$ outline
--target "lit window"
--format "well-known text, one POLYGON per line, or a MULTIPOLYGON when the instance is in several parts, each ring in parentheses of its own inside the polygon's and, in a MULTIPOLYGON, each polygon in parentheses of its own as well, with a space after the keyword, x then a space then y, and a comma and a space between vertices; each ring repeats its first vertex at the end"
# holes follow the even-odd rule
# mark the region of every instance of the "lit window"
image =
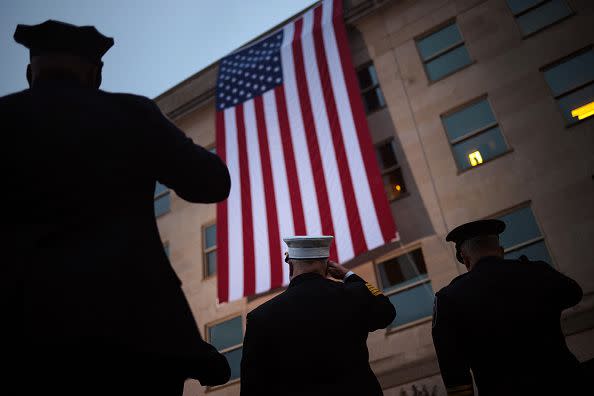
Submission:
POLYGON ((452 150, 459 169, 462 170, 477 166, 506 152, 508 148, 504 140, 497 122, 489 104, 485 98, 470 104, 460 110, 442 116, 442 120, 449 140, 452 146, 452 150))
POLYGON ((435 81, 443 78, 470 64, 472 62, 456 23, 454 22, 447 26, 422 38, 417 40, 416 44, 425 68, 427 74, 430 81, 435 81))
POLYGON ((203 252, 204 274, 205 278, 216 274, 216 263, 217 259, 216 242, 216 224, 212 224, 203 228, 203 252))
POLYGON ((573 12, 565 0, 506 0, 509 6, 516 19, 521 31, 524 36, 532 34, 541 30, 555 23, 564 19, 573 14, 573 12))
POLYGON ((580 121, 580 114, 582 119, 586 119, 588 114, 592 115, 592 111, 588 111, 594 100, 594 51, 591 47, 586 50, 582 51, 543 70, 545 79, 548 84, 565 120, 567 125, 572 125, 580 121))
POLYGON ((373 64, 369 64, 357 70, 357 75, 359 82, 363 101, 365 108, 367 114, 382 108, 386 105, 381 88, 380 87, 375 68, 373 64))
POLYGON ((505 259, 516 259, 525 254, 529 259, 535 261, 540 260, 551 264, 551 259, 541 232, 530 207, 524 207, 498 218, 506 223, 506 229, 500 236, 500 242, 505 252, 505 259))
POLYGON ((389 200, 394 200, 403 196, 406 192, 406 186, 402 175, 402 171, 395 154, 393 138, 389 141, 376 145, 376 153, 379 164, 383 182, 386 193, 389 200))
POLYGON ((242 322, 241 315, 234 318, 214 325, 207 326, 208 342, 214 346, 217 350, 225 356, 229 363, 231 370, 231 380, 236 379, 240 377, 240 366, 242 355, 243 333, 242 322))
POLYGON ((154 211, 156 218, 170 211, 171 201, 170 192, 167 187, 157 181, 155 188, 154 195, 154 211))
POLYGON ((396 308, 397 314, 390 327, 396 327, 432 316, 432 311, 434 296, 430 281, 428 277, 423 255, 421 249, 417 249, 397 257, 378 264, 377 267, 381 288, 396 308))

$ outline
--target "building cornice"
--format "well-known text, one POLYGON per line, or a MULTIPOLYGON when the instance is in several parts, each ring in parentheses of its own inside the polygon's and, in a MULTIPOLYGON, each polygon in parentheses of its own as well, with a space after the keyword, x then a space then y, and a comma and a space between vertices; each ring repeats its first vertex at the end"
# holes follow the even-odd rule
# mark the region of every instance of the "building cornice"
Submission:
MULTIPOLYGON (((177 84, 158 96, 154 99, 157 104, 168 117, 174 120, 178 119, 191 112, 210 104, 214 101, 215 89, 219 60, 213 63, 177 84)), ((345 14, 345 23, 349 25, 371 13, 375 12, 381 7, 395 0, 344 0, 345 14)), ((245 47, 279 29, 286 24, 298 18, 306 12, 322 2, 318 1, 300 12, 296 14, 242 45, 237 50, 245 47)))

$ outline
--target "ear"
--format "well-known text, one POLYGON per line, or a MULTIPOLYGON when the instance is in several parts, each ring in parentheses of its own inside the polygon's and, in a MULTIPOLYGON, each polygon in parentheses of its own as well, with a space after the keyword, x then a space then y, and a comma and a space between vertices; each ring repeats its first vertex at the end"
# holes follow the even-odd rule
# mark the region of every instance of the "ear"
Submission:
POLYGON ((32 72, 31 65, 29 64, 27 65, 26 74, 26 78, 28 82, 30 88, 31 86, 32 88, 32 72))

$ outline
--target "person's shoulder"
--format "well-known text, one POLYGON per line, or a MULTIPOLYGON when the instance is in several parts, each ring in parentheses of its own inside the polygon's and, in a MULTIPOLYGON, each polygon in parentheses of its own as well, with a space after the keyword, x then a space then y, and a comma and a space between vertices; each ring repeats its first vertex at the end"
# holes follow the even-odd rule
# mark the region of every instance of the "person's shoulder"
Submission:
POLYGON ((451 282, 436 293, 436 296, 449 296, 453 295, 459 291, 463 286, 469 278, 471 272, 467 272, 458 276, 451 280, 451 282))
POLYGON ((30 96, 30 89, 26 89, 21 91, 8 94, 4 96, 0 96, 0 105, 3 106, 9 106, 13 104, 16 104, 24 100, 30 96))
POLYGON ((143 107, 149 109, 155 109, 157 106, 155 102, 149 98, 144 96, 129 93, 111 92, 99 90, 99 94, 104 97, 109 99, 133 106, 143 107))
POLYGON ((273 311, 283 304, 286 296, 286 289, 285 291, 276 296, 269 300, 261 304, 248 313, 247 316, 248 320, 250 319, 255 320, 261 317, 265 317, 269 315, 273 311))

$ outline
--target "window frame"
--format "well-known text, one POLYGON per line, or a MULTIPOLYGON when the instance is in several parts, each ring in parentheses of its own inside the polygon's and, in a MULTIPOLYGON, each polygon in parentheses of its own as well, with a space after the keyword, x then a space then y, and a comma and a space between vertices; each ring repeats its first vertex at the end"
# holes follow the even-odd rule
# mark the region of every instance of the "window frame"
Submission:
POLYGON ((364 89, 361 88, 358 78, 358 74, 361 70, 369 68, 369 66, 373 66, 375 70, 377 77, 377 71, 374 63, 371 59, 370 61, 356 67, 355 69, 355 73, 357 77, 357 81, 359 84, 359 92, 363 102, 364 102, 364 97, 365 94, 379 87, 383 100, 384 104, 380 107, 370 111, 366 111, 366 107, 364 103, 364 109, 366 116, 368 116, 374 113, 382 110, 388 107, 383 92, 383 90, 379 81, 379 76, 377 84, 368 87, 364 89))
POLYGON ((438 79, 434 80, 431 79, 427 70, 426 65, 429 62, 458 48, 466 43, 466 41, 461 29, 459 27, 456 18, 451 18, 435 26, 423 33, 417 36, 413 39, 420 60, 423 66, 423 69, 429 85, 433 84, 445 79, 450 76, 471 66, 477 62, 471 55, 466 47, 470 60, 469 63, 444 75, 438 79), (446 28, 451 24, 456 24, 461 37, 461 40, 439 51, 428 58, 424 60, 418 46, 418 42, 437 32, 446 28))
MULTIPOLYGON (((410 253, 415 250, 420 249, 422 255, 423 253, 422 244, 421 242, 414 242, 407 246, 402 246, 386 255, 380 257, 373 261, 374 274, 376 278, 376 282, 383 294, 387 297, 403 292, 427 283, 431 283, 431 278, 426 263, 425 264, 427 271, 427 277, 410 284, 409 284, 386 291, 383 284, 381 282, 381 276, 379 272, 379 266, 383 263, 410 253)), ((386 334, 389 334, 401 331, 418 325, 432 320, 432 314, 401 325, 386 328, 386 334)), ((426 257, 423 255, 423 261, 426 257)))
POLYGON ((537 3, 517 13, 514 13, 509 4, 508 0, 504 1, 510 13, 513 17, 516 23, 516 26, 520 35, 522 36, 522 40, 529 38, 543 31, 572 17, 576 14, 575 10, 567 0, 563 0, 567 6, 571 11, 569 14, 532 32, 527 34, 524 34, 521 29, 520 25, 517 20, 520 17, 527 14, 536 9, 541 7, 547 3, 554 1, 555 0, 541 0, 537 3))
POLYGON ((576 57, 589 51, 594 51, 594 44, 590 44, 586 46, 567 54, 562 57, 539 68, 539 71, 549 92, 555 103, 556 108, 563 122, 566 129, 573 127, 589 120, 594 119, 594 117, 590 117, 570 123, 567 122, 561 110, 557 100, 574 93, 586 87, 594 84, 594 79, 576 86, 572 87, 568 90, 560 94, 556 95, 544 77, 545 72, 554 68, 576 57))
POLYGON ((552 262, 550 264, 553 268, 557 268, 553 255, 547 243, 547 239, 540 224, 537 216, 533 208, 532 201, 530 200, 518 204, 485 217, 484 219, 499 219, 500 217, 505 216, 525 208, 530 208, 535 221, 535 223, 540 233, 540 237, 533 238, 504 249, 504 255, 508 253, 513 252, 520 249, 537 243, 542 241, 552 262))
POLYGON ((439 115, 445 136, 448 141, 452 156, 459 174, 478 168, 503 156, 504 156, 513 151, 507 140, 502 127, 499 121, 499 117, 495 111, 488 94, 486 93, 461 104, 439 115), (461 143, 479 135, 498 126, 502 139, 506 146, 506 150, 479 164, 463 169, 459 167, 454 150, 454 145, 461 143), (483 100, 487 102, 495 119, 495 122, 468 132, 464 135, 452 140, 450 140, 444 121, 444 117, 447 117, 463 110, 483 100))
MULTIPOLYGON (((221 354, 228 353, 243 347, 243 340, 245 337, 245 319, 243 313, 237 312, 207 323, 204 326, 205 341, 210 344, 210 333, 209 329, 223 323, 234 319, 238 317, 241 319, 241 326, 242 342, 239 344, 233 345, 223 349, 217 351, 221 354)), ((235 384, 240 382, 241 376, 230 380, 224 384, 212 386, 206 386, 207 390, 215 390, 226 387, 230 385, 235 384)))
POLYGON ((409 196, 410 194, 409 190, 406 187, 406 182, 404 179, 404 174, 402 171, 402 166, 398 160, 398 159, 394 145, 395 143, 395 137, 391 136, 374 143, 373 142, 374 150, 377 150, 380 146, 390 143, 392 147, 393 153, 397 163, 396 165, 383 169, 379 167, 380 172, 380 176, 383 183, 383 176, 393 171, 400 170, 402 175, 403 183, 406 191, 396 197, 388 198, 388 202, 393 202, 409 196))
MULTIPOLYGON (((216 220, 212 220, 205 223, 201 226, 202 251, 202 253, 203 280, 209 279, 217 276, 218 270, 218 265, 216 271, 212 274, 208 274, 208 266, 207 255, 212 252, 217 250, 218 246, 215 239, 215 245, 208 248, 206 246, 206 229, 214 225, 216 228, 216 220)), ((218 253, 217 258, 218 260, 218 253)))

